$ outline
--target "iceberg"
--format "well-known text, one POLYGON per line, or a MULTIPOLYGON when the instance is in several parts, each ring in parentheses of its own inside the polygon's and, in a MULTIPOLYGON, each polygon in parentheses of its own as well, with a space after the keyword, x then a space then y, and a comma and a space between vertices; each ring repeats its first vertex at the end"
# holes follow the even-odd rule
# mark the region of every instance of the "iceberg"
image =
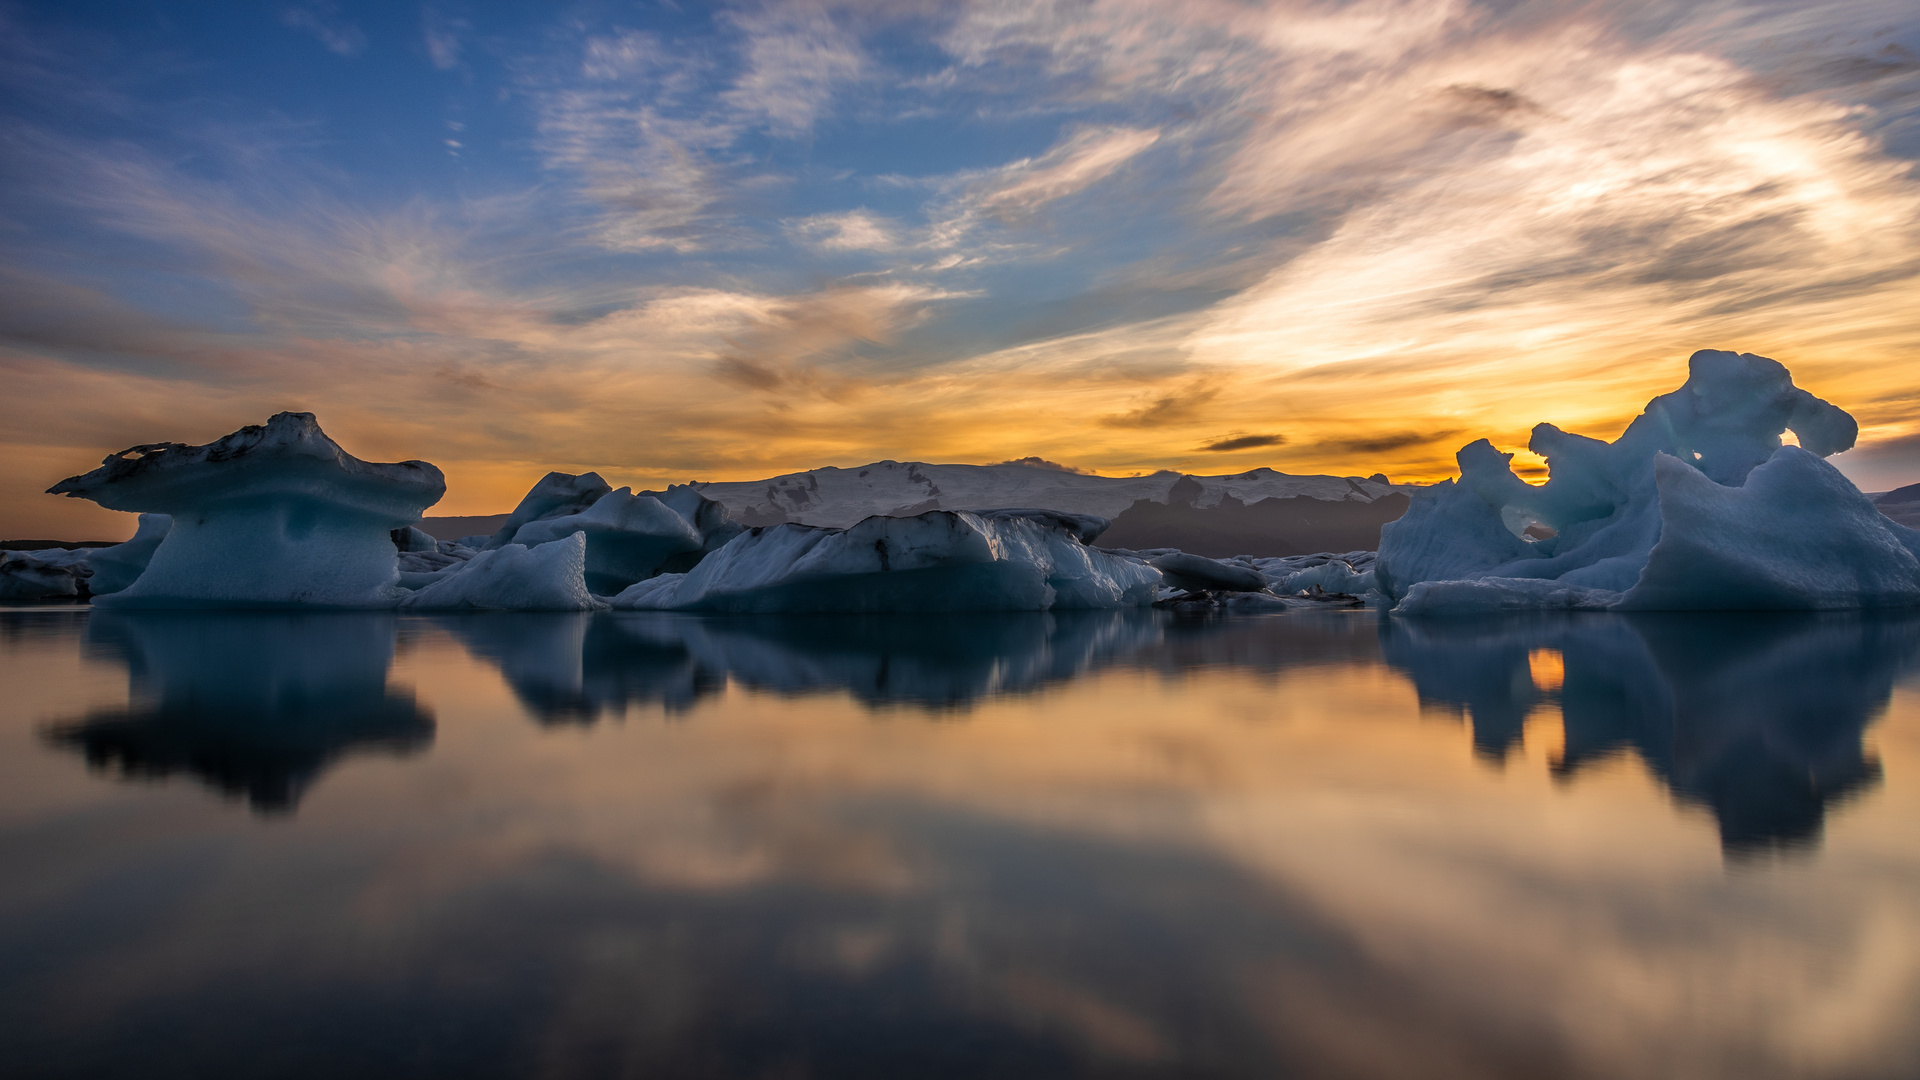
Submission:
POLYGON ((144 513, 139 516, 136 534, 126 542, 87 553, 86 564, 92 572, 88 582, 89 590, 96 596, 120 592, 132 585, 146 569, 159 546, 171 529, 172 519, 168 514, 144 513))
POLYGON ((471 610, 521 611, 584 611, 606 608, 606 603, 592 596, 585 582, 587 538, 576 532, 560 540, 529 547, 517 543, 481 551, 456 569, 448 570, 399 602, 403 609, 446 611, 471 610))
POLYGON ((396 584, 398 554, 390 532, 410 525, 445 492, 441 470, 426 462, 370 463, 351 456, 321 430, 312 414, 285 412, 200 447, 168 442, 136 446, 107 457, 98 470, 57 483, 49 492, 92 500, 110 509, 172 515, 171 527, 158 542, 144 570, 126 587, 100 598, 102 605, 131 607, 254 606, 391 607, 403 593, 396 584))
POLYGON ((1266 589, 1266 579, 1256 570, 1233 563, 1176 551, 1154 557, 1148 564, 1161 573, 1166 585, 1191 591, 1256 592, 1266 589))
POLYGON ((1621 608, 1644 610, 1707 609, 1841 609, 1920 605, 1920 534, 1887 519, 1851 482, 1814 454, 1790 445, 1750 472, 1743 487, 1724 487, 1678 459, 1661 454, 1654 463, 1663 531, 1636 586, 1622 599, 1621 608))
POLYGON ((960 511, 931 511, 910 517, 871 517, 845 529, 783 524, 744 531, 685 573, 665 574, 631 586, 613 599, 616 609, 741 612, 840 612, 1095 609, 1150 605, 1163 576, 1144 562, 1090 548, 1051 515, 1003 511, 992 517, 960 511))
POLYGON ((536 484, 485 546, 490 551, 512 543, 533 548, 580 532, 587 537, 585 573, 590 590, 607 596, 662 572, 683 572, 743 531, 721 504, 705 497, 690 485, 673 485, 664 492, 633 493, 630 488, 611 489, 595 472, 576 476, 553 471, 536 484))
POLYGON ((1372 576, 1400 614, 1463 614, 1542 608, 1651 610, 1824 609, 1920 605, 1920 535, 1888 518, 1823 458, 1852 447, 1859 429, 1850 414, 1794 385, 1783 364, 1751 354, 1703 349, 1690 357, 1688 379, 1677 391, 1655 398, 1612 444, 1539 424, 1528 445, 1548 461, 1549 481, 1531 486, 1513 474, 1508 456, 1481 439, 1458 453, 1461 476, 1417 493, 1405 517, 1384 527, 1372 576), (1790 430, 1799 445, 1783 445, 1781 435, 1790 430))
POLYGON ((81 595, 81 583, 85 580, 80 565, 65 565, 44 561, 24 552, 0 551, 0 602, 75 598, 81 595))
POLYGON ((533 486, 509 516, 508 520, 487 541, 483 550, 496 549, 515 542, 519 529, 534 521, 577 514, 588 509, 613 489, 597 473, 569 474, 551 471, 533 486))
POLYGON ((575 535, 585 536, 585 574, 588 585, 593 591, 609 595, 658 573, 677 556, 701 552, 703 539, 690 522, 655 498, 634 494, 624 486, 608 493, 583 512, 531 522, 517 530, 514 543, 532 547, 575 535))
POLYGON ((393 530, 391 536, 399 552, 411 554, 437 552, 439 543, 434 537, 417 527, 410 526, 393 530))

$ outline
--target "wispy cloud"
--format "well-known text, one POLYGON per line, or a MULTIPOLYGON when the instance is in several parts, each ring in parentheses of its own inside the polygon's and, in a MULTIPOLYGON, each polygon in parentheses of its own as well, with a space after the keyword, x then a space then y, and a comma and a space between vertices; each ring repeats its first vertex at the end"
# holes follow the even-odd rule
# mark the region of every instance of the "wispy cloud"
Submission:
POLYGON ((1220 388, 1202 377, 1174 390, 1155 393, 1140 405, 1124 412, 1100 417, 1100 423, 1108 427, 1127 428, 1157 428, 1186 423, 1202 418, 1204 409, 1220 395, 1220 388))
POLYGON ((970 209, 1004 220, 1021 218, 1046 204, 1082 191, 1110 175, 1127 161, 1152 146, 1159 138, 1159 131, 1125 128, 1091 128, 1074 133, 1039 158, 1018 161, 996 170, 964 200, 970 209))
POLYGON ((342 57, 354 57, 364 52, 367 46, 367 36, 357 25, 342 16, 337 5, 329 0, 305 0, 281 9, 281 20, 286 26, 310 34, 330 51, 342 57))
POLYGON ((827 251, 863 251, 886 252, 901 247, 898 225, 864 209, 816 215, 792 221, 788 227, 789 233, 801 243, 827 251))
POLYGON ((881 286, 848 286, 781 299, 763 309, 751 325, 727 337, 726 349, 716 358, 715 369, 722 379, 747 389, 788 393, 811 390, 832 396, 850 394, 854 387, 847 377, 858 373, 861 346, 887 346, 900 331, 923 319, 931 302, 950 298, 950 294, 923 287, 889 283, 881 286))
POLYGON ((588 36, 579 44, 578 79, 564 67, 536 78, 531 89, 540 105, 541 144, 549 168, 576 178, 580 195, 596 212, 598 241, 617 250, 665 249, 686 254, 709 247, 760 243, 727 206, 762 174, 736 145, 752 132, 764 130, 782 138, 803 135, 830 102, 839 86, 862 75, 865 62, 857 42, 820 10, 792 4, 725 16, 738 35, 731 49, 710 46, 690 51, 649 32, 626 30, 588 36))
POLYGON ((439 71, 449 71, 459 66, 467 37, 473 27, 467 19, 448 15, 430 3, 422 9, 422 39, 431 64, 439 71))
MULTIPOLYGON (((488 33, 483 8, 428 7, 419 27, 440 95, 474 84, 457 115, 518 163, 493 172, 432 150, 459 178, 416 186, 336 154, 357 133, 323 116, 294 122, 242 101, 165 106, 161 77, 102 76, 29 33, 0 35, 17 106, 4 109, 0 354, 12 394, 0 422, 62 444, 213 435, 291 405, 321 408, 331 431, 449 465, 464 509, 494 510, 546 466, 592 467, 634 480, 734 478, 879 457, 1067 461, 1108 472, 1211 465, 1233 452, 1292 470, 1445 476, 1456 440, 1485 433, 1514 449, 1538 419, 1607 436, 1647 397, 1676 383, 1691 348, 1724 345, 1780 356, 1806 386, 1861 413, 1864 445, 1847 458, 1893 479, 1920 424, 1919 336, 1920 186, 1912 171, 1920 64, 1890 47, 1920 32, 1901 5, 1608 3, 1481 6, 1454 1, 979 3, 952 5, 770 4, 626 26, 581 14, 513 40, 488 33), (511 74, 482 86, 495 59, 511 74)), ((300 3, 293 26, 364 67, 387 58, 333 7, 300 3)))
POLYGON ((1229 436, 1205 444, 1199 448, 1207 452, 1229 452, 1249 449, 1280 446, 1288 441, 1284 436, 1277 434, 1247 434, 1229 436))
POLYGON ((768 7, 752 14, 732 13, 728 19, 744 36, 745 68, 721 99, 741 117, 754 119, 785 135, 805 132, 827 108, 839 85, 861 76, 867 64, 859 42, 820 10, 799 4, 768 7))

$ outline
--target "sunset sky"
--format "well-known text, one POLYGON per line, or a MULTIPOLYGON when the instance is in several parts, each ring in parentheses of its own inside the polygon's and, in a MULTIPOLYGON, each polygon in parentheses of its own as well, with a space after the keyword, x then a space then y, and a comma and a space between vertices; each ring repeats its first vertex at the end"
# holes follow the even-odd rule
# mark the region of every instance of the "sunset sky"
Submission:
POLYGON ((884 459, 987 463, 1032 455, 1097 472, 1283 470, 1442 479, 1459 444, 1481 436, 1518 451, 1535 421, 1610 438, 1704 346, 1764 353, 1862 421, 1861 448, 1833 460, 1869 491, 1920 481, 1920 5, 1896 2, 1372 2, 576 3, 49 3, 0 3, 0 435, 11 463, 0 480, 0 534, 78 538, 131 532, 120 516, 38 492, 125 445, 205 441, 284 409, 310 410, 355 455, 436 462, 451 482, 438 514, 503 512, 547 469, 598 470, 616 485, 737 479, 884 459))

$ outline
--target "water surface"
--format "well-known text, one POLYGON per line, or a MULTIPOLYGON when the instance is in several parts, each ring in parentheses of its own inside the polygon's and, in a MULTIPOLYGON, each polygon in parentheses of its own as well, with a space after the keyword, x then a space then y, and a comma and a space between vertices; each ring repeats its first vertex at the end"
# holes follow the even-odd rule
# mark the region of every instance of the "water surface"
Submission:
POLYGON ((1160 614, 708 619, 637 614, 460 616, 133 614, 44 607, 0 615, 0 1076, 908 1077, 1912 1077, 1920 1069, 1920 619, 1908 615, 1553 617, 1417 624, 1360 612, 1187 620, 1160 614))

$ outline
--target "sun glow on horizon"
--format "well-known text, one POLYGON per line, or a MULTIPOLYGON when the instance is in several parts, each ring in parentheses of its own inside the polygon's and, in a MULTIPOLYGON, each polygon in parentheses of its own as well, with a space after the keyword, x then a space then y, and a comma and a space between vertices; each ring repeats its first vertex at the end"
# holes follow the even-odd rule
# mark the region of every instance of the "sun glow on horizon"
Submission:
POLYGON ((502 513, 546 470, 597 471, 617 485, 743 479, 886 459, 989 463, 1033 456, 1100 473, 1284 471, 1431 481, 1453 475, 1453 450, 1486 436, 1532 480, 1541 464, 1523 448, 1535 422, 1612 439, 1651 397, 1680 386, 1691 351, 1720 347, 1770 356, 1861 421, 1861 447, 1834 460, 1869 491, 1920 480, 1920 184, 1914 171, 1920 17, 1899 5, 1582 8, 1393 0, 1354 5, 1113 3, 1017 10, 981 1, 914 15, 798 2, 560 24, 534 5, 429 27, 371 5, 341 4, 325 39, 265 15, 183 13, 172 31, 147 30, 140 4, 101 4, 86 24, 52 12, 6 15, 9 242, 0 323, 6 441, 17 462, 0 491, 7 535, 83 535, 131 526, 93 506, 38 493, 124 445, 206 441, 284 409, 307 410, 361 458, 433 460, 450 476, 441 514, 502 513), (936 48, 902 50, 903 31, 936 48), (182 74, 170 55, 207 61, 182 74))

